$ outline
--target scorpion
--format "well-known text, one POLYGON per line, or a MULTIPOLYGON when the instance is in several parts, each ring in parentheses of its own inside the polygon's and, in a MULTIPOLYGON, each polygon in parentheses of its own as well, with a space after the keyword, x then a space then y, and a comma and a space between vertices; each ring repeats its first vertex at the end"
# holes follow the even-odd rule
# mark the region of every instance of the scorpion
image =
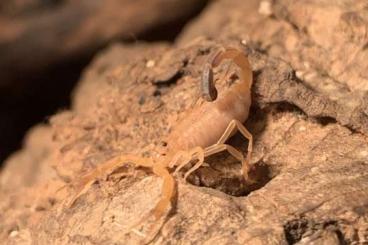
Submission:
POLYGON ((242 174, 246 182, 251 183, 252 181, 248 174, 250 170, 250 162, 253 142, 252 135, 242 124, 248 118, 251 102, 251 88, 253 79, 251 66, 246 55, 242 52, 234 48, 226 48, 217 52, 205 63, 201 81, 202 98, 204 98, 200 106, 193 108, 185 118, 172 129, 167 138, 166 151, 158 157, 141 157, 134 155, 119 155, 96 167, 93 171, 82 177, 75 194, 68 203, 69 207, 99 179, 106 178, 117 169, 128 163, 134 166, 149 169, 156 175, 163 179, 162 190, 160 199, 154 208, 147 215, 154 217, 156 221, 163 217, 169 207, 176 192, 176 183, 173 176, 185 166, 192 162, 191 168, 184 174, 184 180, 203 164, 205 158, 214 154, 225 151, 241 162, 242 166, 242 174), (230 60, 240 68, 239 79, 222 93, 218 93, 213 80, 213 69, 221 64, 225 60, 230 60), (242 153, 225 142, 233 135, 238 131, 249 141, 247 155, 245 159, 242 153))

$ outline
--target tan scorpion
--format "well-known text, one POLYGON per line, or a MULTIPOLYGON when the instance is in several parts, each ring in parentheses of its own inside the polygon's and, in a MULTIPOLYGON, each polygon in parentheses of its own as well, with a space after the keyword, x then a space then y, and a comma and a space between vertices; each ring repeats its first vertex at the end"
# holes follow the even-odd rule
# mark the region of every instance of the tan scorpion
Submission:
MULTIPOLYGON (((242 174, 245 180, 251 182, 248 176, 252 149, 252 135, 242 124, 248 117, 251 104, 252 70, 249 61, 243 52, 233 48, 228 48, 218 52, 205 64, 201 84, 203 96, 207 101, 203 101, 200 106, 193 108, 183 120, 175 126, 167 138, 167 146, 164 154, 156 158, 148 158, 131 155, 119 155, 100 165, 93 171, 82 177, 77 186, 79 186, 73 198, 68 203, 69 207, 98 180, 106 178, 117 169, 128 163, 134 166, 148 168, 156 175, 163 179, 162 191, 160 199, 154 208, 150 211, 149 216, 154 217, 156 221, 163 217, 171 203, 176 190, 175 180, 173 176, 173 171, 177 172, 190 163, 194 164, 184 175, 185 179, 203 164, 205 158, 219 152, 226 151, 241 162, 242 166, 242 174), (212 69, 220 65, 222 61, 230 59, 240 68, 239 79, 227 89, 217 95, 217 91, 213 83, 213 73, 212 69), (245 138, 249 139, 247 156, 244 158, 242 153, 225 142, 236 133, 237 129, 245 138)), ((142 223, 146 220, 142 218, 142 223)))

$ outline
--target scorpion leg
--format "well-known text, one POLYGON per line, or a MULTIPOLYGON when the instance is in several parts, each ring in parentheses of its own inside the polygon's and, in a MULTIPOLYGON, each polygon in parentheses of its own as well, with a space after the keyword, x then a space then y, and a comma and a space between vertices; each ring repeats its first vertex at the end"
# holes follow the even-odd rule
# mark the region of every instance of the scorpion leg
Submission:
POLYGON ((196 170, 201 166, 203 165, 204 161, 205 154, 204 150, 200 147, 197 147, 193 149, 193 155, 195 155, 197 160, 197 161, 194 166, 187 171, 184 176, 185 181, 186 180, 190 174, 196 170))
POLYGON ((174 174, 178 172, 186 165, 192 161, 192 160, 197 159, 197 163, 190 169, 185 173, 184 177, 185 181, 189 175, 203 164, 204 160, 204 150, 200 147, 196 147, 191 150, 187 152, 186 153, 187 157, 176 169, 174 173, 174 174))
MULTIPOLYGON (((201 166, 202 166, 204 162, 204 158, 220 152, 225 150, 242 163, 244 163, 244 158, 243 156, 238 150, 231 146, 226 144, 215 144, 203 150, 202 148, 198 147, 195 148, 191 151, 193 152, 192 156, 195 155, 197 156, 192 158, 191 157, 190 161, 186 161, 180 164, 181 168, 188 164, 193 159, 197 158, 198 160, 195 165, 191 168, 185 173, 184 178, 186 180, 188 176, 196 170, 201 166)), ((178 170, 177 168, 175 172, 179 171, 178 170)), ((247 175, 245 175, 245 178, 247 178, 247 175)))
POLYGON ((174 175, 178 173, 186 164, 190 162, 192 158, 192 154, 190 152, 186 151, 178 151, 174 156, 168 166, 171 168, 177 166, 174 172, 174 175))
POLYGON ((244 177, 245 181, 249 179, 248 175, 249 167, 247 160, 244 159, 243 154, 232 146, 231 145, 223 144, 215 144, 205 149, 205 156, 209 156, 226 150, 227 152, 241 162, 242 166, 242 173, 244 177))
POLYGON ((243 124, 236 120, 232 120, 229 124, 225 131, 218 141, 216 145, 220 145, 225 143, 235 132, 237 130, 249 141, 248 146, 247 156, 245 162, 243 159, 242 164, 242 175, 243 173, 245 179, 247 180, 248 178, 248 174, 250 167, 251 154, 253 149, 253 137, 251 133, 243 126, 243 124))
MULTIPOLYGON (((236 120, 232 120, 229 124, 225 131, 216 144, 208 147, 204 150, 203 158, 217 153, 225 150, 234 157, 241 162, 242 166, 242 173, 245 180, 249 180, 248 174, 250 167, 250 163, 252 148, 252 135, 240 122, 236 120), (245 138, 249 140, 248 146, 248 150, 246 159, 244 159, 243 154, 233 147, 224 143, 234 134, 237 129, 245 138)), ((203 163, 202 157, 198 151, 198 154, 199 161, 185 174, 185 179, 193 172, 199 168, 203 163)), ((179 167, 182 167, 189 162, 185 162, 179 167)))
POLYGON ((236 149, 232 146, 227 144, 215 144, 205 149, 205 157, 210 156, 225 150, 231 155, 241 162, 244 161, 244 158, 242 154, 236 149))
MULTIPOLYGON (((231 154, 234 157, 241 162, 242 166, 242 173, 245 180, 249 180, 248 174, 250 167, 251 154, 253 146, 253 139, 252 135, 240 122, 236 120, 232 120, 227 127, 223 134, 220 138, 217 143, 203 150, 202 148, 198 147, 194 148, 190 153, 192 155, 197 155, 198 161, 190 170, 188 170, 184 176, 185 179, 193 172, 203 165, 204 157, 212 155, 225 150, 231 154), (243 156, 237 149, 229 145, 224 144, 236 131, 237 129, 245 138, 249 140, 248 146, 248 150, 247 155, 245 160, 243 156)), ((185 161, 179 165, 175 172, 179 171, 183 167, 189 163, 189 161, 185 161)))

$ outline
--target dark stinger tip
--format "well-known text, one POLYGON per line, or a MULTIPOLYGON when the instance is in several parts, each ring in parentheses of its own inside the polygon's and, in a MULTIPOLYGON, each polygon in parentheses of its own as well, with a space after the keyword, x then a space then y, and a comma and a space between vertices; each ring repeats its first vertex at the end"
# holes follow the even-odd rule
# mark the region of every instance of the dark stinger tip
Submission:
POLYGON ((212 68, 210 64, 208 63, 206 63, 202 74, 201 84, 201 88, 202 96, 206 101, 211 102, 217 99, 217 91, 214 85, 214 83, 213 79, 214 79, 212 68))

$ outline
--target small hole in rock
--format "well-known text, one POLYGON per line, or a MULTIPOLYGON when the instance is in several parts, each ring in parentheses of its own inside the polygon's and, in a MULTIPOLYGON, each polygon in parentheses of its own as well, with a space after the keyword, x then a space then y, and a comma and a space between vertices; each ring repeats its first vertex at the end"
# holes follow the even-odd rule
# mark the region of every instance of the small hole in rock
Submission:
POLYGON ((156 97, 161 96, 161 91, 160 90, 156 90, 153 92, 153 96, 156 97))
POLYGON ((315 119, 317 120, 317 121, 324 126, 326 126, 330 124, 336 124, 337 122, 335 118, 329 117, 320 117, 315 119))
MULTIPOLYGON (((224 151, 205 158, 205 164, 187 178, 189 182, 195 185, 212 188, 233 196, 246 196, 251 192, 261 188, 271 180, 271 171, 269 166, 263 162, 252 163, 252 167, 249 173, 250 180, 246 181, 241 173, 241 165, 239 161, 233 157, 228 154, 228 152, 224 151)), ((236 134, 227 142, 231 145, 238 149, 242 152, 246 152, 247 145, 243 143, 246 142, 240 135, 236 134)))
POLYGON ((308 220, 303 218, 299 218, 301 219, 295 219, 287 222, 284 226, 284 231, 286 239, 289 245, 290 244, 294 244, 301 240, 302 237, 305 232, 307 231, 308 227, 308 220))

